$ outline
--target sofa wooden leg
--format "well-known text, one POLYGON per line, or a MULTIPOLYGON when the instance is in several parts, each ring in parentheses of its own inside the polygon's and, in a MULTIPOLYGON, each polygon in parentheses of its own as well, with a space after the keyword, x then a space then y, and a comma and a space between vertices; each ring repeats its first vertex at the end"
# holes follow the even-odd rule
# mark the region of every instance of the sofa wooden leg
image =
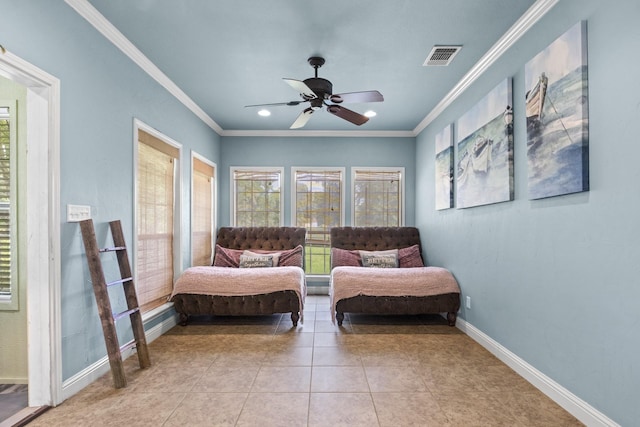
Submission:
POLYGON ((455 326, 456 321, 457 317, 457 313, 453 312, 448 312, 447 314, 447 318, 449 326, 455 326))
POLYGON ((179 324, 182 326, 186 326, 188 321, 188 315, 183 313, 180 313, 179 318, 179 324))
POLYGON ((344 313, 340 312, 336 312, 336 318, 338 325, 338 326, 342 326, 344 318, 344 313))
POLYGON ((298 312, 292 312, 291 314, 291 318, 294 327, 297 327, 298 322, 299 318, 300 317, 298 312))

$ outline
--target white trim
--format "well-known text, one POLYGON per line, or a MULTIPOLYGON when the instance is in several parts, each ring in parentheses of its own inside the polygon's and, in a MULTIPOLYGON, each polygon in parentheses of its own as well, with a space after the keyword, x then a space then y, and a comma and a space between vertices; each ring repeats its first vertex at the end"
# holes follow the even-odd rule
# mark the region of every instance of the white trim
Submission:
POLYGON ((417 135, 412 131, 332 131, 310 130, 223 130, 219 135, 227 137, 317 137, 387 137, 412 138, 417 135))
POLYGON ((71 7, 136 64, 170 93, 179 101, 218 134, 222 134, 222 128, 199 106, 152 62, 112 24, 96 9, 86 0, 65 0, 67 4, 71 7))
POLYGON ((465 333, 493 354, 529 382, 587 426, 620 427, 618 424, 556 382, 496 341, 463 319, 457 318, 456 327, 465 333))
POLYGON ((414 129, 412 133, 416 136, 420 133, 441 114, 492 65, 510 48, 514 45, 516 41, 528 31, 548 12, 554 7, 559 0, 537 0, 512 26, 481 58, 427 115, 414 129))
POLYGON ((395 172, 400 171, 401 177, 400 182, 401 186, 400 191, 401 191, 400 226, 404 226, 405 222, 406 199, 405 194, 405 184, 406 178, 405 167, 365 167, 351 166, 351 181, 350 185, 351 191, 351 216, 350 220, 351 225, 355 225, 355 177, 356 171, 383 172, 395 172))
MULTIPOLYGON (((63 401, 74 395, 110 371, 110 366, 108 356, 104 357, 72 376, 64 382, 62 387, 63 401)), ((148 344, 152 342, 178 324, 178 314, 164 321, 145 332, 146 340, 148 344)), ((135 354, 135 349, 131 348, 122 352, 122 356, 123 360, 135 354)), ((153 365, 153 353, 150 357, 153 365)))
POLYGON ((235 210, 237 201, 235 187, 234 171, 255 171, 278 172, 280 173, 280 213, 279 211, 280 219, 280 226, 284 226, 284 190, 285 172, 283 167, 239 166, 229 166, 230 176, 230 223, 232 227, 237 226, 235 218, 235 210))
POLYGON ((60 402, 62 384, 60 289, 61 276, 60 249, 60 164, 59 160, 60 132, 60 81, 56 78, 11 53, 0 54, 0 74, 27 87, 27 179, 26 200, 28 212, 38 211, 42 214, 27 214, 27 270, 29 275, 27 285, 28 340, 29 344, 28 359, 29 406, 55 405, 60 402))

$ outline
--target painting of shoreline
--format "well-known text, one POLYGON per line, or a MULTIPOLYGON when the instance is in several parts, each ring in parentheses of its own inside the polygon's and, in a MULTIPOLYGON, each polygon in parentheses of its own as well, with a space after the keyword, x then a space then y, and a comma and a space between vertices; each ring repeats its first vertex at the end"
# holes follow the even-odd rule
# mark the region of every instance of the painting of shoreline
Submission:
POLYGON ((586 22, 580 22, 557 39, 525 65, 528 177, 529 199, 539 199, 589 190, 588 119, 588 90, 586 32, 586 22))
POLYGON ((435 143, 436 156, 435 161, 435 206, 436 210, 441 210, 448 209, 453 207, 453 153, 452 124, 447 126, 436 136, 435 143))
POLYGON ((457 121, 458 140, 457 147, 456 180, 457 208, 464 208, 513 200, 514 196, 513 173, 513 120, 511 80, 505 79, 457 121))

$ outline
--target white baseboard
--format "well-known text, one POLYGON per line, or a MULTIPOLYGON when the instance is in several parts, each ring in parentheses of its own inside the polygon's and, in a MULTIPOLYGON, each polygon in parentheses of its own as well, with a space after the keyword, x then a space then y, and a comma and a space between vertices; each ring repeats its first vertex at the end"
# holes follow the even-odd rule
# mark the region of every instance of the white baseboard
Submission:
POLYGON ((587 426, 620 427, 619 425, 559 384, 535 368, 490 337, 463 319, 458 317, 456 327, 465 333, 493 354, 529 382, 587 426))
MULTIPOLYGON (((77 393, 90 384, 102 376, 110 371, 110 365, 107 355, 63 382, 62 389, 62 402, 77 393)), ((145 332, 146 340, 149 344, 178 324, 178 314, 168 319, 167 319, 145 332)), ((122 356, 123 360, 134 354, 136 349, 131 348, 122 352, 122 356)))

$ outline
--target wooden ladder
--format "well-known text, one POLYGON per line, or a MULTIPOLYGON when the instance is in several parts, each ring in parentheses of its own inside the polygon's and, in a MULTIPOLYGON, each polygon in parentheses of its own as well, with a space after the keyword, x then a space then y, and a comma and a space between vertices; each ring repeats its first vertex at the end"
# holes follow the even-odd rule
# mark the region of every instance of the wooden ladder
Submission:
POLYGON ((109 222, 115 247, 100 249, 97 243, 93 222, 89 219, 80 221, 80 225, 94 292, 101 321, 115 388, 124 388, 127 384, 122 357, 122 351, 136 347, 140 367, 144 369, 151 366, 142 319, 127 254, 126 245, 119 220, 109 222), (112 282, 106 283, 100 255, 106 252, 116 252, 121 278, 112 282), (127 304, 127 310, 120 313, 113 313, 108 291, 109 287, 122 284, 127 304), (134 339, 120 347, 115 322, 128 315, 130 319, 133 331, 134 339))

